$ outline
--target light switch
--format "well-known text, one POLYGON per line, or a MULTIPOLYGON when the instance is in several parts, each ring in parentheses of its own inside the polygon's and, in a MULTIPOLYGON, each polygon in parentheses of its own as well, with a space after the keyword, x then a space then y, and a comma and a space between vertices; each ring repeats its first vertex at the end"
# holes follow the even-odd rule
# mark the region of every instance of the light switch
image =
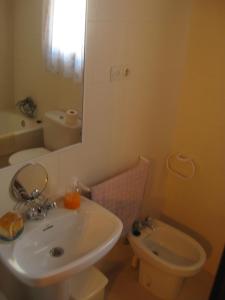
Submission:
POLYGON ((130 70, 128 65, 117 65, 119 66, 114 65, 116 66, 111 66, 110 71, 110 81, 116 81, 123 80, 128 78, 130 74, 130 70))
POLYGON ((117 66, 111 66, 110 71, 110 81, 116 81, 121 80, 121 65, 117 66))
POLYGON ((130 70, 128 65, 123 65, 121 69, 121 78, 123 79, 127 79, 128 78, 130 74, 130 70))

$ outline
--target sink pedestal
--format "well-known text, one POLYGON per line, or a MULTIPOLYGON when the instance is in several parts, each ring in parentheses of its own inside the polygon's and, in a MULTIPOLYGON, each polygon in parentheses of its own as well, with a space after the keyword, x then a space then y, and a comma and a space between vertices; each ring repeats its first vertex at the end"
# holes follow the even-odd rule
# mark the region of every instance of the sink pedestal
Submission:
POLYGON ((29 300, 70 300, 71 292, 70 286, 71 280, 67 280, 67 281, 53 285, 47 287, 39 288, 29 288, 29 293, 28 291, 29 296, 29 300))
POLYGON ((108 279, 95 267, 90 268, 85 270, 77 274, 68 280, 61 283, 43 288, 29 288, 29 296, 25 298, 28 300, 65 300, 86 299, 95 299, 101 300, 105 299, 104 294, 105 292, 105 288, 108 283, 108 279))

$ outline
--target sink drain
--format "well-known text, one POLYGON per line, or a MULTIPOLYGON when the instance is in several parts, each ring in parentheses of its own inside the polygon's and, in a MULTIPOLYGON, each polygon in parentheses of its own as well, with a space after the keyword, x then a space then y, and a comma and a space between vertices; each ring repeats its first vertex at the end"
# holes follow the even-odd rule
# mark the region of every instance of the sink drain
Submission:
POLYGON ((64 249, 60 247, 55 247, 51 249, 50 252, 49 252, 52 257, 61 257, 64 253, 64 249))

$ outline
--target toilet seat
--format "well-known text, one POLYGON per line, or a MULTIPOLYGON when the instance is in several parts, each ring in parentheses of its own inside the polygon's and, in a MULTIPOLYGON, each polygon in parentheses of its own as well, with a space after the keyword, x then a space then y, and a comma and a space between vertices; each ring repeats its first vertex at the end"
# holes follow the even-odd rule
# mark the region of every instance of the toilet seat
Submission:
POLYGON ((12 165, 19 163, 26 162, 24 161, 30 160, 34 158, 36 158, 42 155, 49 153, 50 151, 45 148, 41 147, 37 147, 39 148, 33 148, 25 150, 20 151, 13 154, 9 157, 9 164, 12 165))

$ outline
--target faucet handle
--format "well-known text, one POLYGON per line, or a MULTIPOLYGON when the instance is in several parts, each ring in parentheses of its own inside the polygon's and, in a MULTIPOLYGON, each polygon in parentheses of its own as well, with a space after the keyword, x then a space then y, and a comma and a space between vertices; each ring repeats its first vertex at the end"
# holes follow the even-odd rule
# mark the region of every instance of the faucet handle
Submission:
POLYGON ((157 229, 156 228, 154 218, 153 218, 149 216, 147 216, 144 220, 144 225, 152 229, 153 230, 157 229))
POLYGON ((146 218, 145 216, 144 222, 148 223, 152 223, 154 220, 152 217, 148 216, 146 218))
POLYGON ((54 209, 52 208, 57 208, 57 204, 54 200, 53 202, 48 202, 45 207, 46 207, 47 210, 54 209))

